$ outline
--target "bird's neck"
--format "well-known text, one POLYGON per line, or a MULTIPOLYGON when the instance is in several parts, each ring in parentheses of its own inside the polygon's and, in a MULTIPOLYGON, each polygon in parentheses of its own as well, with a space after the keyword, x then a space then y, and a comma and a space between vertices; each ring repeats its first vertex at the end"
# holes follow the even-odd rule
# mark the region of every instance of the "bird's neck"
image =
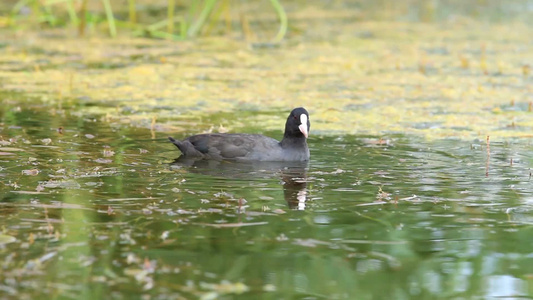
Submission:
POLYGON ((281 140, 280 144, 282 148, 302 148, 302 147, 306 148, 307 146, 306 138, 302 136, 301 138, 299 137, 294 138, 296 137, 289 138, 291 137, 283 136, 285 137, 281 140))

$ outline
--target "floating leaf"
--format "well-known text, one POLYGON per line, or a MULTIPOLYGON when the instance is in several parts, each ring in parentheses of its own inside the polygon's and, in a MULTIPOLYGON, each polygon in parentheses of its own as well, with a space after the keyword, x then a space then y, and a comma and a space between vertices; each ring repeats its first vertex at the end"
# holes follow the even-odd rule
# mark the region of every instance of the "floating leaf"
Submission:
POLYGON ((267 222, 252 222, 250 223, 229 223, 221 224, 201 223, 195 223, 199 225, 214 227, 217 228, 230 228, 243 227, 250 226, 265 225, 269 223, 267 222))
POLYGON ((16 241, 16 238, 12 236, 0 234, 0 245, 11 243, 16 241))
POLYGON ((0 148, 2 151, 13 152, 24 151, 23 149, 10 147, 0 147, 0 148))
POLYGON ((11 193, 22 194, 32 195, 41 194, 48 194, 50 193, 39 191, 11 191, 11 193))
POLYGON ((39 174, 39 170, 37 169, 30 169, 28 170, 23 170, 22 173, 23 175, 34 176, 35 176, 39 174))
POLYGON ((80 184, 73 180, 60 181, 52 180, 48 180, 50 181, 42 182, 41 185, 45 188, 60 188, 73 189, 77 189, 82 188, 80 184))
POLYGON ((263 291, 268 292, 275 292, 277 289, 275 285, 271 284, 265 284, 263 287, 263 291))
POLYGON ((110 163, 113 161, 109 159, 107 159, 99 158, 94 161, 100 163, 107 163, 105 164, 110 163))
POLYGON ((233 283, 226 281, 224 281, 219 284, 200 283, 200 284, 202 288, 211 290, 215 291, 219 294, 241 294, 245 292, 249 291, 249 287, 243 283, 239 282, 233 283))
POLYGON ((109 149, 104 149, 103 152, 104 157, 110 157, 114 155, 115 153, 115 152, 109 149))

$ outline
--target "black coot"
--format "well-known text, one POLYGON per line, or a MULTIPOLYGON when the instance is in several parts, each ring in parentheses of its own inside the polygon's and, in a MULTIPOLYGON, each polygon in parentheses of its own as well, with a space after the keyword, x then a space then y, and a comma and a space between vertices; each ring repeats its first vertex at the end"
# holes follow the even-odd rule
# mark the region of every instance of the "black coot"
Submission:
POLYGON ((168 138, 172 143, 176 145, 185 157, 190 158, 224 160, 255 161, 309 161, 310 153, 306 142, 310 127, 309 114, 305 108, 301 107, 292 110, 286 121, 284 136, 280 142, 272 138, 257 134, 201 134, 192 136, 180 141, 176 140, 171 137, 168 138))

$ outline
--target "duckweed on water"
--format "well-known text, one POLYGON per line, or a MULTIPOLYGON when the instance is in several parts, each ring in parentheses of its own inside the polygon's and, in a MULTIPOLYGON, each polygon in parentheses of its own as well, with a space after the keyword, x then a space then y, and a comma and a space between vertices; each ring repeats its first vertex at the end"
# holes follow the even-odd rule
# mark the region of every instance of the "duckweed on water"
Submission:
POLYGON ((495 137, 529 137, 533 123, 529 110, 531 77, 523 72, 524 66, 531 60, 530 27, 520 24, 482 25, 470 22, 458 22, 446 24, 425 24, 373 22, 344 23, 334 24, 343 28, 326 41, 299 41, 295 39, 276 49, 251 49, 241 42, 224 38, 213 38, 177 43, 162 41, 119 39, 106 43, 101 40, 61 39, 53 43, 37 35, 24 39, 14 39, 4 33, 4 40, 10 41, 1 59, 4 63, 0 75, 4 89, 18 91, 37 96, 53 106, 62 105, 91 114, 103 116, 105 121, 149 128, 157 115, 156 131, 183 131, 183 122, 197 123, 200 131, 207 131, 211 125, 222 126, 232 131, 256 127, 259 122, 264 129, 280 129, 281 120, 277 113, 304 104, 312 112, 314 123, 313 130, 321 132, 378 134, 400 132, 421 135, 431 139, 444 137, 479 138, 489 135, 495 137), (205 124, 202 120, 208 115, 236 111, 276 112, 276 119, 270 114, 246 114, 236 119, 231 117, 218 120, 218 124, 205 124), (115 64, 114 68, 94 68, 104 63, 115 64), (361 35, 371 32, 371 38, 361 35), (33 47, 40 51, 27 51, 33 47), (145 57, 140 60, 131 57, 145 57))

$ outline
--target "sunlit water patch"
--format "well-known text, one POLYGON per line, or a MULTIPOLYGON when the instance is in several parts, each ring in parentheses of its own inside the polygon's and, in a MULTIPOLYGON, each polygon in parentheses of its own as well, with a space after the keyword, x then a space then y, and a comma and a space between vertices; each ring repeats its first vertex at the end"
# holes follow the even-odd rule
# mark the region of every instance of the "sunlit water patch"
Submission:
MULTIPOLYGON (((2 260, 0 290, 8 297, 27 299, 52 294, 78 299, 81 293, 89 298, 129 298, 143 295, 157 299, 202 298, 256 298, 399 299, 453 297, 467 298, 530 297, 532 288, 532 245, 531 148, 526 141, 508 142, 442 140, 430 142, 410 136, 335 136, 312 134, 309 140, 313 159, 307 164, 252 163, 180 161, 178 151, 161 133, 102 122, 96 117, 79 117, 68 112, 49 114, 36 107, 25 108, 6 107, 1 116, 0 176, 2 183, 0 253, 2 260)), ((264 133, 280 139, 280 131, 264 133)))

